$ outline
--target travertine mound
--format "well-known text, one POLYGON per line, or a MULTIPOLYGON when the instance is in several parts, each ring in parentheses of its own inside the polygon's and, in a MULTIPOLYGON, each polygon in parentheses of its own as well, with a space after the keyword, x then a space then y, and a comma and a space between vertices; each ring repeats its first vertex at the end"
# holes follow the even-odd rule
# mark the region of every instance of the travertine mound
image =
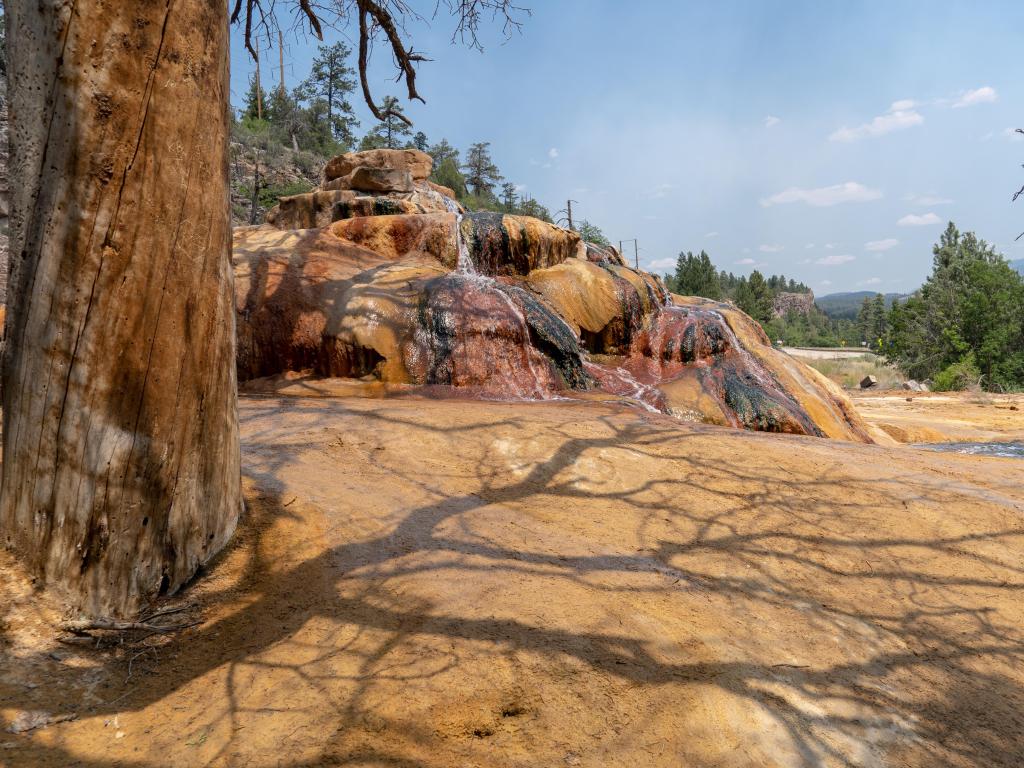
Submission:
POLYGON ((490 212, 464 214, 457 202, 426 184, 423 154, 405 150, 350 154, 333 160, 325 174, 329 188, 285 200, 267 217, 272 226, 236 230, 235 243, 240 381, 304 369, 321 376, 364 378, 394 383, 472 387, 491 397, 548 398, 558 394, 594 392, 626 397, 687 420, 760 430, 869 441, 869 433, 840 389, 773 347, 755 322, 731 305, 669 295, 658 278, 628 266, 614 248, 580 242, 579 234, 532 218, 490 212))

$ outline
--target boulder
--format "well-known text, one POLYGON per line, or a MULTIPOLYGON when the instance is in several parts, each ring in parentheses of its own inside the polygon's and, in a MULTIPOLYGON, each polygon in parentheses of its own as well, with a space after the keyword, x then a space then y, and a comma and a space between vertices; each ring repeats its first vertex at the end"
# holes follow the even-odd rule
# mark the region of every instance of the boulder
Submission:
POLYGON ((411 149, 377 149, 366 151, 349 153, 335 157, 326 164, 323 174, 327 182, 350 174, 359 167, 382 169, 404 170, 410 173, 414 181, 425 181, 432 171, 433 161, 430 155, 419 150, 411 149))
POLYGON ((408 170, 391 168, 374 168, 362 166, 355 169, 348 177, 351 188, 359 191, 380 192, 413 192, 413 187, 412 175, 408 170))
POLYGON ((456 198, 456 193, 451 188, 441 185, 427 179, 424 183, 432 190, 450 199, 455 200, 456 198))
POLYGON ((525 276, 534 270, 553 266, 575 256, 580 240, 578 233, 529 217, 487 212, 467 213, 463 221, 463 234, 469 247, 474 264, 480 273, 490 276, 525 276))
MULTIPOLYGON (((331 225, 329 232, 342 243, 351 244, 378 254, 389 261, 395 261, 411 256, 420 256, 436 260, 440 266, 450 270, 455 269, 458 259, 456 216, 447 212, 417 215, 384 215, 369 217, 357 217, 338 221, 331 225)), ((338 257, 347 258, 343 250, 338 257)))
POLYGON ((867 375, 861 380, 860 385, 860 389, 867 389, 875 387, 877 384, 877 380, 875 376, 871 375, 867 375))
POLYGON ((912 379, 906 381, 901 385, 904 390, 916 392, 929 392, 929 387, 925 384, 912 379))
POLYGON ((289 230, 326 227, 334 220, 333 213, 335 205, 339 203, 350 203, 356 196, 354 192, 346 190, 336 190, 324 191, 318 190, 312 192, 280 198, 277 205, 268 212, 265 218, 267 223, 281 230, 289 230))

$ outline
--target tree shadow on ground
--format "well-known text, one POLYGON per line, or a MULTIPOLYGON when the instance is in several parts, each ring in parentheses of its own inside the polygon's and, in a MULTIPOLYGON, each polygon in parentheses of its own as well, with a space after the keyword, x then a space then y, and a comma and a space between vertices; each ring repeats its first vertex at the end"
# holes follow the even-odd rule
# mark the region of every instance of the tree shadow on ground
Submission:
MULTIPOLYGON (((884 762, 912 765, 1018 766, 1024 759, 1021 666, 1024 661, 1024 629, 994 603, 1020 600, 1024 574, 1020 553, 1024 522, 988 513, 978 531, 932 529, 924 536, 897 535, 881 524, 880 510, 911 516, 961 498, 966 505, 1021 507, 1011 480, 1004 489, 972 486, 966 472, 916 473, 908 482, 899 467, 883 467, 870 479, 848 471, 849 454, 828 456, 813 439, 786 439, 787 451, 816 450, 817 472, 795 475, 777 466, 777 438, 750 435, 732 439, 740 451, 729 462, 706 451, 707 441, 728 433, 686 427, 646 414, 601 411, 588 430, 567 416, 542 428, 558 447, 508 468, 495 441, 476 455, 470 477, 438 459, 433 471, 376 458, 375 434, 398 434, 458 452, 484 435, 538 433, 527 406, 497 408, 445 424, 422 414, 415 403, 362 406, 340 400, 282 400, 272 402, 273 420, 261 406, 243 412, 246 475, 253 485, 242 576, 230 588, 202 590, 211 620, 176 640, 174 667, 156 669, 137 686, 108 692, 109 704, 67 701, 64 711, 90 717, 143 710, 221 669, 226 706, 208 727, 231 735, 201 761, 231 763, 252 708, 242 691, 257 674, 286 674, 327 709, 335 732, 320 739, 317 756, 283 756, 281 765, 361 764, 432 767, 436 731, 373 713, 381 684, 443 679, 485 648, 497 658, 539 658, 653 692, 676 686, 722 695, 759 713, 784 736, 802 766, 867 764, 860 748, 880 732, 884 762), (523 578, 609 603, 623 599, 674 601, 681 594, 738 606, 744 621, 801 611, 814 635, 869 638, 855 651, 836 650, 829 663, 720 657, 667 658, 649 640, 625 630, 570 629, 521 617, 489 616, 459 604, 396 591, 395 586, 454 574, 460 579, 523 578), (424 502, 387 520, 343 521, 348 539, 306 556, 301 549, 268 561, 264 538, 306 521, 292 504, 292 472, 311 446, 328 447, 337 439, 338 472, 355 451, 375 457, 354 462, 399 489, 417 489, 424 502), (489 509, 508 514, 540 500, 556 515, 590 514, 610 532, 626 518, 637 548, 612 540, 604 552, 582 553, 552 545, 509 547, 503 534, 475 519, 489 509), (597 471, 609 451, 673 470, 613 483, 597 471), (347 445, 342 441, 356 420, 364 426, 347 445), (283 434, 276 425, 297 418, 294 434, 283 434), (314 642, 307 628, 324 628, 314 642), (333 662, 346 656, 345 674, 333 662)), ((104 759, 84 760, 56 743, 21 737, 12 753, 32 764, 108 765, 104 759)), ((486 761, 486 728, 467 741, 467 754, 486 761)), ((894 454, 850 446, 874 462, 894 454)), ((118 765, 156 765, 152 761, 119 759, 118 765)), ((346 513, 327 511, 328 523, 346 513)), ((762 631, 752 622, 742 632, 762 631)))

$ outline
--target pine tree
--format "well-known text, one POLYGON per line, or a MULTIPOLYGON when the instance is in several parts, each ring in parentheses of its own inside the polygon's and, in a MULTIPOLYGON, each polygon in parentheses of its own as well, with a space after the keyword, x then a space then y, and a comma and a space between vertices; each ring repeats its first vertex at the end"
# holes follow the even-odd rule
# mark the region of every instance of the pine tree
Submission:
POLYGON ((430 177, 433 182, 442 186, 447 187, 455 193, 456 198, 461 200, 467 196, 466 182, 456 163, 452 158, 449 157, 442 160, 439 164, 435 162, 435 165, 430 177))
POLYGON ((394 149, 399 147, 401 138, 411 136, 411 129, 402 117, 403 113, 398 98, 387 96, 382 99, 381 106, 385 119, 376 125, 363 139, 360 145, 360 149, 366 149, 383 148, 394 149))
POLYGON ((695 256, 692 252, 680 252, 672 285, 674 292, 684 295, 698 296, 715 300, 722 298, 722 288, 720 278, 707 253, 702 250, 700 254, 695 256))
POLYGON ((772 307, 772 295, 767 283, 763 276, 758 270, 754 270, 746 284, 746 293, 744 297, 744 303, 740 304, 740 308, 754 319, 761 323, 766 323, 771 319, 772 307))
POLYGON ((426 151, 430 154, 434 161, 434 169, 438 168, 445 160, 451 160, 458 169, 459 163, 459 151, 450 145, 443 137, 441 141, 429 147, 426 151))
POLYGON ((350 48, 342 41, 330 46, 318 46, 318 54, 314 59, 309 77, 303 83, 300 91, 303 101, 323 99, 326 107, 326 119, 329 131, 334 140, 347 149, 354 144, 354 130, 359 124, 348 98, 355 88, 354 70, 345 64, 351 53, 350 48))
POLYGON ((502 203, 507 213, 512 213, 516 210, 517 200, 518 199, 516 185, 510 182, 507 182, 502 185, 502 203))
POLYGON ((412 142, 413 147, 421 151, 427 152, 429 146, 429 142, 425 133, 421 131, 417 131, 413 137, 412 142))
POLYGON ((493 197, 494 185, 504 180, 489 153, 489 141, 472 144, 467 153, 467 158, 463 168, 467 183, 471 187, 474 194, 479 197, 493 197))
POLYGON ((577 223, 576 228, 584 242, 592 243, 597 245, 610 246, 610 242, 599 227, 591 223, 588 220, 584 219, 577 223))
POLYGON ((245 97, 244 107, 242 113, 242 119, 256 120, 261 114, 263 119, 266 119, 267 96, 265 91, 257 88, 257 82, 254 76, 250 78, 250 85, 245 97))

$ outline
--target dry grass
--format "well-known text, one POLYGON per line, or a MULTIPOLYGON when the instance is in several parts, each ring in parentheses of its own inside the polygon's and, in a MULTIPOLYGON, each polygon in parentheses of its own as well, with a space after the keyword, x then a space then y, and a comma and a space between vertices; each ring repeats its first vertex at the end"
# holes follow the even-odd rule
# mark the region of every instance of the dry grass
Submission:
POLYGON ((872 354, 867 354, 858 357, 835 359, 810 359, 802 358, 801 361, 817 370, 841 386, 847 389, 858 389, 861 381, 868 375, 873 375, 877 380, 879 389, 898 389, 907 378, 896 368, 886 364, 882 358, 872 354))

